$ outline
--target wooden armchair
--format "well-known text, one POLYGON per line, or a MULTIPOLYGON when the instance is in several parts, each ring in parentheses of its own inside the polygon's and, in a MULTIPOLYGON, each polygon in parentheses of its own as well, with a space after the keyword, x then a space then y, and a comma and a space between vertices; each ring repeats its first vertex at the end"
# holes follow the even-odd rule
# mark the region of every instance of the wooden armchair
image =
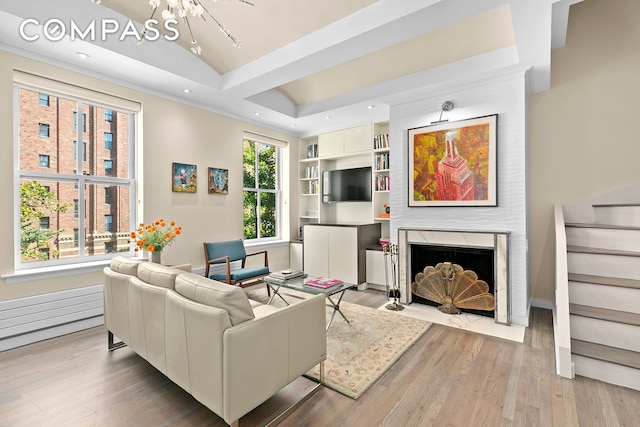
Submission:
POLYGON ((206 263, 205 268, 205 276, 211 279, 242 287, 249 287, 263 282, 262 278, 270 273, 268 265, 268 255, 266 250, 251 254, 247 254, 242 240, 232 240, 234 241, 214 242, 204 242, 203 245, 206 263), (245 264, 248 256, 258 256, 264 253, 264 266, 247 268, 245 264), (226 268, 225 273, 210 274, 210 266, 220 264, 225 264, 226 268), (231 270, 231 262, 241 261, 241 267, 236 269, 231 270))

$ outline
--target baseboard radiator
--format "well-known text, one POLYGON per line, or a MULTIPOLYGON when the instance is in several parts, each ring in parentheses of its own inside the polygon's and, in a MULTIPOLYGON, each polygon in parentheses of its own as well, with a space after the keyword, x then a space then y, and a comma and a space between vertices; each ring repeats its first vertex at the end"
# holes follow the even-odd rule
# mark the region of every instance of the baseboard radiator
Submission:
POLYGON ((0 351, 6 350, 101 325, 104 323, 103 284, 92 286, 0 302, 0 351))

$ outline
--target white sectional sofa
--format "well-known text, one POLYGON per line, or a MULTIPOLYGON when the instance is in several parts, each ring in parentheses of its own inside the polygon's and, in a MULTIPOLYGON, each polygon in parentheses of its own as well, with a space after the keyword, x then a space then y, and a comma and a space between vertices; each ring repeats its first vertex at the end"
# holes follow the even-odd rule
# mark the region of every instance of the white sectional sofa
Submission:
POLYGON ((104 291, 105 322, 111 350, 114 335, 160 371, 231 425, 237 425, 239 419, 314 366, 324 361, 326 356, 325 299, 323 295, 316 295, 282 308, 268 306, 249 299, 241 288, 214 281, 192 273, 161 265, 117 256, 104 271, 105 276, 104 291))

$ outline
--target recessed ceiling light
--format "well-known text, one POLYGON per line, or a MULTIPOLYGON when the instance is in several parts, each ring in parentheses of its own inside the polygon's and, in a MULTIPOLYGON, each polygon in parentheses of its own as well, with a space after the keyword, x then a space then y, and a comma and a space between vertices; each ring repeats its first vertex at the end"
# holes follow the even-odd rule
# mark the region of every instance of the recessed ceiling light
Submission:
POLYGON ((254 115, 258 116, 262 113, 259 112, 254 112, 254 115))
POLYGON ((330 118, 331 120, 331 116, 329 115, 324 117, 326 118, 325 119, 329 120, 330 118))
POLYGON ((297 127, 296 126, 296 124, 291 124, 290 126, 293 128, 297 127))
POLYGON ((373 109, 376 107, 373 105, 368 105, 367 108, 369 109, 373 109))
POLYGON ((90 57, 91 56, 83 52, 76 52, 76 53, 80 58, 85 59, 89 59, 90 57))
POLYGON ((184 90, 183 88, 183 92, 186 93, 190 93, 191 92, 190 89, 185 88, 184 90))

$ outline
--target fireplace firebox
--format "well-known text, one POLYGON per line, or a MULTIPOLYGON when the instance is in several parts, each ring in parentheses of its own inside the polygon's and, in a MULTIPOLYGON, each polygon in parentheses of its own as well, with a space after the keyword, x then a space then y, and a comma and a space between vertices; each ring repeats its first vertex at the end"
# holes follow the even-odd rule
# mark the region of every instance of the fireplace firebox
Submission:
MULTIPOLYGON (((425 244, 412 244, 411 249, 410 276, 413 283, 416 279, 416 275, 424 271, 425 267, 431 266, 435 268, 438 264, 448 262, 459 265, 465 270, 469 270, 474 272, 479 280, 486 282, 488 286, 488 293, 494 295, 494 250, 485 248, 458 247, 446 246, 437 246, 425 244)), ((439 306, 440 303, 419 296, 416 292, 412 292, 412 302, 435 306, 439 306)), ((494 317, 494 309, 490 310, 480 310, 468 308, 461 308, 465 312, 490 317, 494 317)))

